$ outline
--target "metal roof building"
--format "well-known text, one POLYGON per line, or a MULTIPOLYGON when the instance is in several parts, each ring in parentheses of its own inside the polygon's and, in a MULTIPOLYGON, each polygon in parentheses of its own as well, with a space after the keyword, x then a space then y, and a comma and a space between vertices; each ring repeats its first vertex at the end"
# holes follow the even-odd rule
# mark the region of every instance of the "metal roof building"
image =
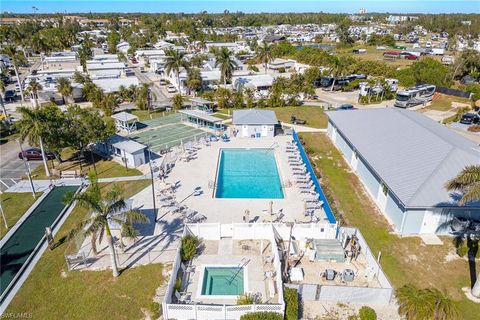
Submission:
POLYGON ((454 177, 466 166, 480 163, 480 147, 472 142, 418 112, 389 108, 385 109, 358 110, 350 112, 329 112, 328 135, 344 156, 351 167, 355 170, 370 194, 390 222, 394 225, 396 230, 402 233, 426 233, 439 232, 438 227, 453 216, 480 219, 480 203, 471 203, 464 207, 457 205, 458 195, 449 193, 444 187, 445 183, 454 177))
POLYGON ((235 132, 239 134, 239 136, 244 137, 273 137, 275 134, 275 126, 278 122, 274 111, 268 110, 248 109, 246 110, 235 110, 233 113, 232 121, 235 128, 235 132))

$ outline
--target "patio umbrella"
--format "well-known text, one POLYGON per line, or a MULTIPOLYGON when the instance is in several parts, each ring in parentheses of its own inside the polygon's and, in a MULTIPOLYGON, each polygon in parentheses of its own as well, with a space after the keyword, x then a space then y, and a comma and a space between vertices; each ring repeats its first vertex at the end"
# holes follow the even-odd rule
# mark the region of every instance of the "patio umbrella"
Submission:
POLYGON ((247 210, 245 210, 245 216, 244 214, 245 220, 245 222, 249 223, 248 222, 250 221, 249 216, 250 212, 247 208, 247 210))
POLYGON ((161 182, 160 182, 158 187, 159 191, 163 192, 164 191, 170 190, 172 187, 173 186, 169 183, 167 183, 163 181, 161 182))

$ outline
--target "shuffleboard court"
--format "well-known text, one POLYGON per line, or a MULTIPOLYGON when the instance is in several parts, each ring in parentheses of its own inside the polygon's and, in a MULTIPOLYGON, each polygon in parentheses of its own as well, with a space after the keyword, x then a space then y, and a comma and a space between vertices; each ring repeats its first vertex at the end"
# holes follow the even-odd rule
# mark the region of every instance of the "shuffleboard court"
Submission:
POLYGON ((64 195, 70 192, 74 192, 80 187, 76 186, 60 186, 54 188, 31 213, 21 224, 13 234, 4 244, 0 249, 1 271, 0 279, 1 293, 2 296, 5 290, 16 276, 45 234, 45 228, 51 226, 63 211, 66 206, 63 201, 64 195))
POLYGON ((178 123, 174 124, 166 125, 154 129, 141 132, 130 136, 130 138, 138 142, 146 145, 150 145, 152 151, 156 152, 162 149, 179 145, 197 139, 197 140, 208 135, 206 131, 189 126, 178 123))
POLYGON ((155 127, 167 125, 181 122, 181 116, 178 112, 174 114, 168 115, 161 117, 160 117, 153 119, 140 121, 140 122, 148 127, 155 127))

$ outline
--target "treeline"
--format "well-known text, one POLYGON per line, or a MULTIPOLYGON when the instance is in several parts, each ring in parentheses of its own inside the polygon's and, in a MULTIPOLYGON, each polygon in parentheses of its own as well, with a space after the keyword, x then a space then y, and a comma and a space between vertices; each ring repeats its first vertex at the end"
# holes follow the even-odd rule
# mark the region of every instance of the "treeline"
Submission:
POLYGON ((424 57, 414 63, 410 66, 399 69, 383 61, 367 60, 358 59, 350 55, 336 54, 332 51, 308 47, 297 49, 287 42, 283 42, 274 46, 272 50, 274 57, 290 58, 302 63, 317 67, 322 67, 327 68, 325 73, 336 76, 352 74, 365 74, 373 77, 392 78, 397 78, 402 86, 412 86, 418 83, 428 83, 446 87, 450 87, 455 84, 455 80, 459 80, 468 74, 475 79, 480 79, 480 52, 470 49, 465 50, 458 55, 454 64, 447 66, 436 60, 430 57, 424 57))
MULTIPOLYGON (((120 17, 129 19, 133 19, 142 22, 152 19, 174 30, 183 31, 187 30, 189 26, 202 27, 225 27, 248 26, 259 26, 289 24, 303 24, 312 23, 316 24, 331 23, 340 23, 348 14, 318 13, 254 13, 232 12, 226 10, 222 13, 209 13, 205 11, 198 13, 187 14, 183 13, 157 13, 153 14, 141 13, 93 13, 71 14, 81 16, 92 19, 108 19, 112 21, 118 21, 120 17)), ((420 25, 434 32, 446 31, 452 34, 457 34, 478 33, 480 30, 480 14, 409 14, 412 16, 417 16, 418 20, 411 21, 402 23, 401 25, 412 27, 415 25, 420 25), (471 25, 465 25, 461 23, 463 21, 471 21, 471 25)), ((362 24, 369 21, 382 23, 389 14, 377 13, 370 13, 365 15, 365 19, 360 21, 355 22, 355 24, 362 24)), ((62 15, 58 14, 38 14, 33 17, 41 19, 48 18, 61 19, 62 15)), ((21 17, 31 18, 32 14, 1 14, 2 17, 21 17)))

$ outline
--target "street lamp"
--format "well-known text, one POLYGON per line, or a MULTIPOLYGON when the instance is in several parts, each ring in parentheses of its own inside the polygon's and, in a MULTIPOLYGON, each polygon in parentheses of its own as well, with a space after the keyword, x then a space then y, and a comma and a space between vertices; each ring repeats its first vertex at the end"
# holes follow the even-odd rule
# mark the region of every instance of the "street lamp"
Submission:
POLYGON ((152 194, 153 207, 155 216, 155 223, 157 220, 157 216, 156 203, 155 196, 154 177, 152 165, 152 157, 151 146, 150 141, 152 137, 156 137, 154 136, 153 136, 149 138, 148 146, 149 158, 149 165, 151 176, 152 194))

